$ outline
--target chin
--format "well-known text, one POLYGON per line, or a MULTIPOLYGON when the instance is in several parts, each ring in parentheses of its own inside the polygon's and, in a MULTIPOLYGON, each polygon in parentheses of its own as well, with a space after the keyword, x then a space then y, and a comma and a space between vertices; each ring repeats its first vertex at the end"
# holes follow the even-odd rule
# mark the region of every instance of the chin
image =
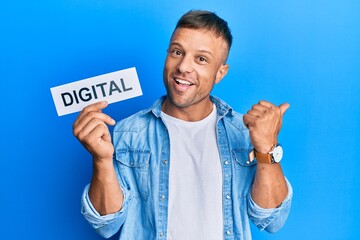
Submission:
POLYGON ((170 105, 174 107, 180 108, 184 108, 188 107, 192 105, 193 104, 186 99, 182 99, 178 97, 174 97, 173 95, 168 93, 167 95, 167 99, 168 99, 170 105))

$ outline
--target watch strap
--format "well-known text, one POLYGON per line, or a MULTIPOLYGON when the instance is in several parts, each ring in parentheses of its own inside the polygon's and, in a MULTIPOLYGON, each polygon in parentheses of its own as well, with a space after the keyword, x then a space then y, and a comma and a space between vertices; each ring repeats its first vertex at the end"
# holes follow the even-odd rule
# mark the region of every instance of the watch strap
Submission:
POLYGON ((272 156, 272 154, 268 153, 263 153, 257 152, 254 148, 255 157, 258 163, 261 163, 270 164, 274 162, 272 156))

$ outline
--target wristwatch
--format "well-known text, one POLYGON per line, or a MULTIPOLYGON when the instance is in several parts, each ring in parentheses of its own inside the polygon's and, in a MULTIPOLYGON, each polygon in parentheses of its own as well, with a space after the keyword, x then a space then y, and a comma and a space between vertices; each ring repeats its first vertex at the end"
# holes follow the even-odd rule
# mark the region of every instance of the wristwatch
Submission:
POLYGON ((264 163, 269 164, 278 163, 281 161, 283 154, 283 150, 280 144, 276 144, 269 153, 261 153, 256 151, 256 150, 254 151, 256 160, 260 163, 264 163))

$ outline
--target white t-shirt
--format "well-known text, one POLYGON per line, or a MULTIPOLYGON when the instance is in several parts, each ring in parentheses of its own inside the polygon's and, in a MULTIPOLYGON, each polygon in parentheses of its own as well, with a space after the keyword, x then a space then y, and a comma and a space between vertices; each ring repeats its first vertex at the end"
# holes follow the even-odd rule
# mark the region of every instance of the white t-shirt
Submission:
POLYGON ((209 116, 202 120, 195 122, 189 122, 178 119, 162 113, 162 117, 168 129, 170 136, 170 163, 169 186, 168 223, 168 240, 218 240, 223 239, 222 189, 222 172, 216 136, 216 125, 217 117, 215 104, 213 110, 209 116))

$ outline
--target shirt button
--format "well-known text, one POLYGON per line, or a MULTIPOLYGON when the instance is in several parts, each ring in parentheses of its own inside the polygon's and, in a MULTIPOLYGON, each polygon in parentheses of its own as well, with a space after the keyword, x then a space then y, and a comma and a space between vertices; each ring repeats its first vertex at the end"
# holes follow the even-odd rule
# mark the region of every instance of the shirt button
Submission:
POLYGON ((162 200, 166 199, 165 198, 165 195, 161 195, 160 198, 162 200))
POLYGON ((163 164, 167 164, 168 163, 167 160, 163 160, 163 164))
POLYGON ((226 160, 224 163, 226 165, 230 164, 228 163, 230 162, 226 160))
POLYGON ((250 161, 246 161, 246 164, 250 164, 250 161))
POLYGON ((231 198, 229 193, 228 195, 227 193, 226 198, 229 199, 231 198))
POLYGON ((230 235, 231 233, 230 229, 229 231, 228 229, 226 232, 227 235, 230 235))
POLYGON ((164 235, 164 233, 162 232, 158 235, 161 237, 165 236, 164 235))

